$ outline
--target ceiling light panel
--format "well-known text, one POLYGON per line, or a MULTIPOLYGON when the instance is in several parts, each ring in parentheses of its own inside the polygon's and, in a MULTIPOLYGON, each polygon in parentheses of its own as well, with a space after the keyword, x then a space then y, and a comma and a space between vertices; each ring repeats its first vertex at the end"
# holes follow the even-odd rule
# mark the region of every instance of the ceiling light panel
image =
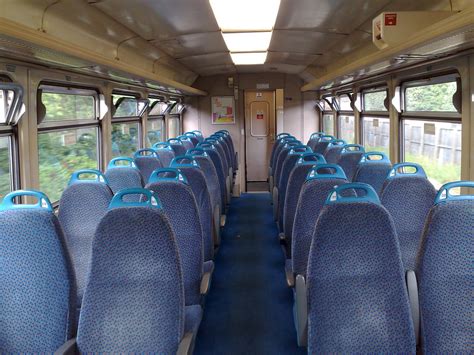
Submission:
POLYGON ((267 52, 254 52, 252 53, 230 53, 233 61, 235 65, 251 65, 264 64, 266 60, 267 54, 267 52))
POLYGON ((272 34, 272 32, 244 32, 242 33, 223 33, 224 40, 230 52, 260 52, 267 51, 269 47, 272 34))
POLYGON ((280 4, 280 0, 210 0, 210 4, 218 24, 222 32, 257 31, 271 31, 274 27, 280 4))

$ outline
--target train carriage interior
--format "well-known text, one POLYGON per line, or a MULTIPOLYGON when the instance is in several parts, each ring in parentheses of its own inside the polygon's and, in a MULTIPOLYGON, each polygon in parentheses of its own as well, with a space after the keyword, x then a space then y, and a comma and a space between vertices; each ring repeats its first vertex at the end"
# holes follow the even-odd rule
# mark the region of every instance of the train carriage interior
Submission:
POLYGON ((474 0, 0 0, 0 354, 383 354, 474 354, 473 301, 474 171, 474 0))

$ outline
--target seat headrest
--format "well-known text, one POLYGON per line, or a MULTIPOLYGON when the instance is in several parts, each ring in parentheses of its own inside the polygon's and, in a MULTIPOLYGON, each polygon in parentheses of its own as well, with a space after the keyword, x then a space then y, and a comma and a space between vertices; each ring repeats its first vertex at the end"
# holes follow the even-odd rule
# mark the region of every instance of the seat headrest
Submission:
POLYGON ((382 152, 377 152, 373 151, 375 152, 366 152, 361 158, 359 162, 359 164, 372 163, 380 163, 391 164, 390 160, 386 154, 382 152))
POLYGON ((155 150, 151 148, 143 148, 145 149, 140 149, 135 152, 134 155, 135 158, 147 156, 151 157, 155 157, 158 158, 158 156, 155 150))
POLYGON ((474 194, 464 195, 456 195, 449 192, 453 189, 468 188, 474 191, 474 181, 455 181, 457 182, 452 182, 444 184, 439 190, 437 195, 435 199, 435 204, 438 204, 449 201, 464 200, 474 200, 474 194))
POLYGON ((200 168, 200 166, 197 160, 191 155, 184 155, 180 156, 174 157, 170 164, 170 167, 174 168, 185 167, 189 167, 200 168))
POLYGON ((416 176, 417 177, 427 178, 426 174, 423 168, 419 164, 406 162, 407 163, 403 163, 395 164, 392 168, 388 174, 387 179, 403 178, 416 176))
POLYGON ((344 203, 359 203, 368 202, 380 205, 380 200, 376 192, 373 187, 367 184, 363 183, 349 183, 340 185, 332 189, 327 198, 325 204, 330 205, 344 203), (354 194, 348 194, 351 190, 357 192, 354 194), (360 191, 364 191, 364 195, 360 195, 360 191))
POLYGON ((73 172, 69 181, 68 186, 72 185, 72 184, 84 182, 93 182, 104 183, 108 185, 108 182, 106 178, 103 174, 103 173, 98 170, 94 169, 83 169, 73 172))
POLYGON ((335 164, 317 164, 307 173, 306 181, 314 180, 329 179, 342 179, 346 180, 347 179, 346 175, 343 170, 339 165, 335 164))
POLYGON ((39 191, 31 190, 19 190, 8 193, 4 198, 0 206, 0 210, 30 209, 44 209, 53 212, 53 208, 51 203, 48 197, 43 193, 39 191), (30 204, 21 204, 15 203, 15 199, 22 197, 32 197, 36 199, 36 203, 30 204))
POLYGON ((162 181, 175 181, 180 182, 186 184, 188 184, 186 177, 182 174, 180 170, 175 168, 160 168, 155 170, 151 173, 151 174, 149 178, 148 183, 154 183, 162 181))
POLYGON ((318 153, 303 153, 297 162, 297 165, 313 165, 318 163, 322 163, 322 164, 326 163, 326 160, 322 154, 318 153))
POLYGON ((141 188, 126 188, 128 189, 123 189, 116 193, 112 199, 109 205, 109 209, 124 207, 141 207, 162 208, 161 202, 158 197, 154 192, 147 189, 141 188), (125 201, 123 198, 128 195, 140 195, 141 197, 140 201, 125 201))
POLYGON ((126 167, 133 168, 137 168, 133 158, 127 157, 117 157, 112 159, 109 163, 107 168, 109 169, 114 168, 121 168, 126 167))

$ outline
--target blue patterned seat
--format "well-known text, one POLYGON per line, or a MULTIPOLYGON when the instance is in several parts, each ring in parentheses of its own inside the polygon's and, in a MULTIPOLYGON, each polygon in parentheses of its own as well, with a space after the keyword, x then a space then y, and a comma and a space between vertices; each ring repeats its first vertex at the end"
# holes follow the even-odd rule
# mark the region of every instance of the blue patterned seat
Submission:
POLYGON ((182 143, 184 147, 186 150, 191 149, 195 147, 190 137, 189 137, 185 135, 182 135, 177 137, 182 143))
POLYGON ((353 182, 359 182, 366 183, 372 186, 379 196, 386 178, 392 167, 392 165, 388 157, 384 153, 380 152, 366 152, 362 157, 357 167, 356 172, 353 178, 353 182))
MULTIPOLYGON (((162 211, 158 197, 148 190, 142 189, 121 190, 114 198, 107 213, 102 219, 96 231, 93 247, 90 277, 84 297, 83 308, 81 312, 76 342, 78 353, 140 353, 173 354, 177 352, 184 334, 185 324, 185 312, 183 278, 176 242, 168 219, 162 211), (142 195, 144 201, 139 203, 127 203, 121 198, 127 194, 142 195)), ((194 321, 200 322, 200 317, 194 321)))
POLYGON ((312 134, 311 135, 307 143, 308 146, 313 150, 316 144, 319 142, 320 138, 321 137, 325 135, 324 132, 316 132, 312 134))
POLYGON ((199 142, 200 143, 204 141, 204 137, 201 131, 197 130, 195 130, 191 132, 196 135, 196 136, 199 142))
POLYGON ((3 354, 38 353, 53 353, 75 334, 75 289, 72 268, 65 245, 63 233, 49 201, 44 194, 34 191, 16 191, 6 195, 0 208, 0 349, 3 354), (32 196, 38 201, 35 205, 15 205, 14 198, 32 196))
POLYGON ((220 219, 222 208, 222 204, 219 183, 219 179, 214 165, 208 154, 202 148, 194 148, 187 151, 187 155, 191 155, 198 163, 205 177, 207 186, 210 196, 213 220, 214 245, 220 245, 220 219))
POLYGON ((301 189, 305 181, 309 171, 317 164, 322 164, 327 163, 321 154, 315 153, 304 153, 297 162, 290 174, 288 181, 288 185, 284 205, 283 213, 284 221, 283 230, 285 238, 285 242, 287 258, 291 258, 291 244, 294 220, 296 211, 301 189))
POLYGON ((224 140, 225 138, 228 144, 232 159, 232 165, 234 173, 238 168, 238 159, 233 142, 232 137, 229 132, 225 130, 222 130, 215 133, 224 133, 224 140))
POLYGON ((278 218, 278 223, 279 231, 283 233, 283 215, 284 203, 288 184, 289 176, 295 165, 297 161, 301 158, 303 154, 312 152, 308 146, 301 145, 303 146, 297 146, 292 148, 289 152, 283 163, 278 181, 278 202, 277 206, 278 210, 277 214, 278 218))
POLYGON ((158 142, 153 145, 153 149, 154 149, 163 167, 169 167, 170 164, 175 155, 174 151, 168 142, 158 142))
POLYGON ((399 240, 402 259, 405 270, 415 270, 415 261, 426 219, 429 212, 434 203, 437 192, 433 185, 429 182, 423 169, 420 165, 411 163, 402 163, 394 165, 385 182, 380 198, 383 205, 390 213, 394 221, 397 234, 399 240), (415 172, 408 172, 408 169, 413 169, 415 172))
MULTIPOLYGON (((142 175, 136 166, 133 159, 129 157, 118 157, 113 159, 109 162, 107 170, 104 174, 108 182, 109 186, 114 194, 121 190, 125 188, 139 188, 144 186, 142 175)), ((129 199, 135 199, 137 202, 139 197, 130 195, 125 197, 129 199)))
POLYGON ((338 161, 343 149, 346 144, 345 140, 339 139, 333 139, 329 144, 324 152, 324 156, 326 160, 329 164, 337 164, 338 161))
POLYGON ((331 141, 332 141, 336 138, 330 135, 323 135, 321 136, 320 136, 318 141, 315 143, 313 147, 311 146, 310 146, 313 150, 313 152, 325 155, 324 154, 327 148, 331 141))
POLYGON ((73 173, 68 186, 64 191, 59 202, 59 212, 58 217, 64 232, 67 248, 71 257, 75 275, 77 288, 77 307, 80 308, 84 291, 87 281, 91 258, 92 243, 96 229, 101 219, 106 213, 113 195, 106 179, 99 170, 80 170, 73 173), (89 176, 93 176, 92 180, 89 176))
POLYGON ((150 176, 153 171, 164 166, 161 162, 155 149, 145 148, 146 149, 141 149, 135 152, 134 156, 134 160, 135 164, 140 171, 145 185, 147 184, 150 176))
POLYGON ((363 146, 356 144, 346 144, 343 148, 340 155, 338 160, 336 163, 341 166, 345 173, 349 181, 352 181, 358 165, 361 159, 365 152, 365 150, 363 146))
POLYGON ((284 145, 288 142, 298 141, 297 140, 296 138, 290 135, 286 136, 286 135, 278 139, 277 137, 277 139, 274 144, 272 150, 269 167, 269 184, 270 192, 272 192, 274 185, 274 175, 276 164, 277 159, 280 152, 284 145))
POLYGON ((306 276, 309 252, 316 222, 323 207, 329 192, 336 186, 344 184, 348 182, 344 173, 340 166, 333 164, 318 164, 310 170, 301 189, 296 210, 291 241, 291 248, 292 270, 293 274, 306 276))
POLYGON ((198 147, 204 150, 208 154, 212 161, 216 170, 217 175, 219 180, 219 184, 221 199, 221 207, 222 207, 221 211, 223 214, 226 204, 227 197, 226 192, 226 177, 224 171, 224 166, 221 158, 214 144, 212 144, 207 142, 203 142, 198 145, 198 147))
POLYGON ((171 138, 167 140, 167 142, 173 150, 175 154, 175 156, 185 155, 187 149, 186 148, 181 140, 177 138, 171 138))
POLYGON ((226 138, 226 134, 222 132, 217 132, 213 134, 208 138, 215 139, 222 145, 225 156, 227 162, 228 170, 228 174, 233 177, 233 169, 234 163, 230 147, 229 146, 229 142, 226 138))
POLYGON ((225 185, 226 200, 226 204, 230 204, 231 197, 232 191, 232 186, 231 177, 229 171, 229 162, 225 153, 224 143, 222 141, 219 136, 219 138, 206 138, 204 142, 213 144, 220 157, 223 171, 225 179, 224 181, 225 185))
POLYGON ((196 147, 199 142, 200 142, 198 138, 196 133, 194 132, 187 132, 183 134, 188 137, 191 141, 192 142, 194 147, 196 147))
POLYGON ((421 341, 424 354, 466 354, 473 353, 473 338, 472 317, 473 263, 474 215, 474 182, 465 181, 447 184, 440 188, 434 207, 430 211, 422 238, 417 261, 417 271, 421 317, 421 341), (471 195, 456 196, 450 192, 455 188, 470 188, 471 195))
POLYGON ((203 274, 204 255, 203 250, 204 242, 197 204, 194 194, 185 177, 178 169, 170 168, 162 168, 154 171, 151 176, 146 188, 152 190, 158 197, 162 203, 163 209, 169 220, 175 235, 181 260, 184 283, 186 305, 193 305, 201 303, 200 285, 203 274))
POLYGON ((353 184, 340 185, 331 192, 317 222, 310 251, 307 275, 308 317, 308 353, 314 354, 345 353, 357 353, 416 354, 416 344, 399 248, 393 222, 387 210, 380 204, 377 194, 368 184, 353 184), (356 190, 358 197, 343 197, 344 192, 356 190), (363 195, 358 191, 365 191, 363 195))
POLYGON ((214 254, 213 225, 211 201, 209 191, 207 185, 205 176, 196 159, 190 155, 176 157, 171 164, 171 168, 179 169, 179 170, 186 178, 193 192, 197 204, 201 226, 202 226, 204 253, 204 260, 209 261, 213 259, 214 254))

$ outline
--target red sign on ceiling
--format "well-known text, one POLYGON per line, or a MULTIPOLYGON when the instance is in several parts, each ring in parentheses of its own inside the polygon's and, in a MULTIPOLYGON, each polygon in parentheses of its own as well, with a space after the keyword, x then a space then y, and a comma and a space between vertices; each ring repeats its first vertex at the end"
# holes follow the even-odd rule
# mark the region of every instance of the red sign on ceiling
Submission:
POLYGON ((395 13, 388 13, 386 14, 385 15, 385 26, 396 26, 397 24, 397 14, 395 13))

